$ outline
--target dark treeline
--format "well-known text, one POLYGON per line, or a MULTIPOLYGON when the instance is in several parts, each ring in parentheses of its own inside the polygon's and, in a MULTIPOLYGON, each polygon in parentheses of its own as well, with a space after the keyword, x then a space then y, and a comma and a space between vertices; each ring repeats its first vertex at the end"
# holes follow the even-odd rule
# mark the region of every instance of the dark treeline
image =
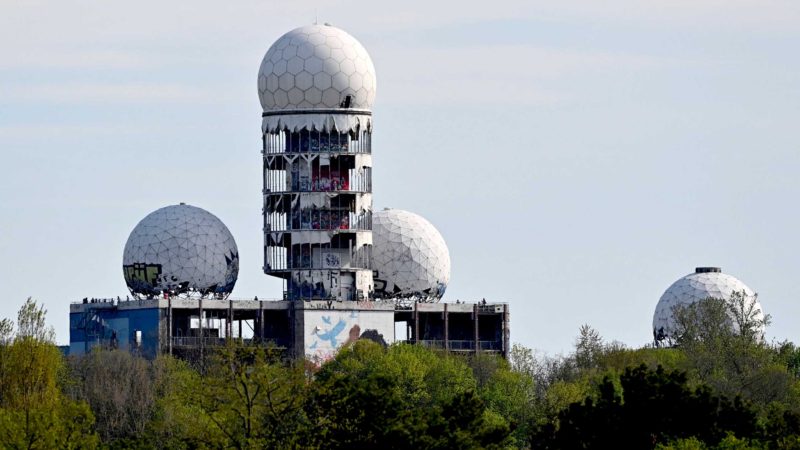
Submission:
POLYGON ((730 304, 718 300, 680 311, 676 347, 628 349, 616 342, 607 343, 589 325, 580 328, 573 353, 563 356, 542 356, 522 346, 514 346, 509 362, 493 355, 456 356, 402 343, 386 347, 364 338, 343 348, 335 358, 319 367, 283 360, 271 349, 233 344, 218 350, 199 367, 165 356, 149 361, 126 352, 98 349, 83 357, 63 357, 53 343, 53 331, 45 324, 45 311, 30 300, 21 308, 17 321, 0 320, 0 448, 369 448, 470 449, 474 448, 767 449, 800 449, 800 350, 790 343, 767 344, 753 331, 763 324, 745 321, 730 327, 730 304))

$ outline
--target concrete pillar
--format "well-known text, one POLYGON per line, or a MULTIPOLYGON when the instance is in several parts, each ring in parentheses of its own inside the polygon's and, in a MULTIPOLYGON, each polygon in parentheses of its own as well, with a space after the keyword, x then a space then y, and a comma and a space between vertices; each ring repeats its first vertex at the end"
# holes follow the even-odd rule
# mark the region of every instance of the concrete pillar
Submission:
POLYGON ((168 299, 167 326, 168 353, 168 354, 172 356, 173 336, 173 318, 172 299, 171 295, 168 299))
POLYGON ((264 322, 265 318, 264 315, 263 302, 259 301, 258 325, 259 341, 263 343, 264 335, 264 322))
POLYGON ((417 302, 415 302, 414 307, 414 311, 413 315, 414 321, 414 344, 419 343, 420 340, 419 335, 419 312, 417 306, 417 302))
POLYGON ((305 352, 304 347, 305 343, 304 328, 304 308, 298 308, 298 305, 303 306, 303 302, 297 301, 291 301, 289 304, 290 306, 287 312, 291 326, 291 330, 292 340, 291 344, 292 348, 290 353, 298 360, 305 357, 305 352))
POLYGON ((473 305, 474 334, 474 346, 476 354, 480 350, 479 337, 479 307, 477 303, 473 305))
POLYGON ((505 303, 503 313, 503 324, 502 322, 503 330, 503 357, 507 359, 509 354, 510 348, 510 325, 509 308, 508 304, 505 303))
POLYGON ((226 340, 230 340, 233 335, 233 324, 234 318, 232 306, 232 300, 229 300, 228 311, 226 323, 226 340))
POLYGON ((444 348, 449 351, 449 318, 448 307, 447 303, 443 303, 444 308, 443 312, 444 330, 444 348))
POLYGON ((204 351, 204 332, 203 334, 204 326, 203 300, 202 297, 199 301, 199 325, 200 347, 200 360, 203 361, 204 351))

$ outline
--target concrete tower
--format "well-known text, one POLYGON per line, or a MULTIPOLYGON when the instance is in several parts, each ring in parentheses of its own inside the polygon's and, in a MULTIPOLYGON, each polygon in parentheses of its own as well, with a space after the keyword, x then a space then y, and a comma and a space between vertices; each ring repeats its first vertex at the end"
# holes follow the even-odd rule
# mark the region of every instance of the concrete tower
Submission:
POLYGON ((371 265, 372 246, 371 113, 376 87, 375 71, 370 57, 362 45, 346 32, 326 24, 301 27, 286 33, 271 46, 264 57, 258 74, 258 88, 262 109, 263 167, 264 273, 285 279, 285 297, 291 300, 312 299, 359 300, 370 298, 373 288, 371 265))

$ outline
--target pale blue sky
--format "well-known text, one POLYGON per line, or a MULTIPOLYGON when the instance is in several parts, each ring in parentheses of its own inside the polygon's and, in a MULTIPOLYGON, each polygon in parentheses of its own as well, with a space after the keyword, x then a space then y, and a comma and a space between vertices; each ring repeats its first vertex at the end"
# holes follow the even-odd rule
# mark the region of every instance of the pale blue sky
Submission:
POLYGON ((512 306, 512 340, 553 354, 569 350, 580 325, 588 322, 605 336, 635 347, 650 341, 652 312, 664 289, 698 265, 716 265, 750 285, 774 320, 767 337, 800 342, 798 203, 800 196, 800 1, 699 0, 613 1, 425 2, 256 2, 3 2, 0 6, 0 150, 4 167, 0 185, 0 283, 4 288, 0 316, 11 318, 28 295, 45 302, 61 343, 68 340, 68 303, 79 298, 126 295, 121 270, 122 249, 132 227, 151 210, 183 201, 209 210, 227 223, 240 248, 241 270, 234 296, 279 297, 281 284, 261 273, 259 108, 255 78, 264 51, 286 30, 312 22, 315 15, 352 33, 370 51, 378 73, 374 143, 375 208, 389 206, 413 211, 429 219, 443 234, 450 249, 454 269, 446 298, 508 301, 512 306))

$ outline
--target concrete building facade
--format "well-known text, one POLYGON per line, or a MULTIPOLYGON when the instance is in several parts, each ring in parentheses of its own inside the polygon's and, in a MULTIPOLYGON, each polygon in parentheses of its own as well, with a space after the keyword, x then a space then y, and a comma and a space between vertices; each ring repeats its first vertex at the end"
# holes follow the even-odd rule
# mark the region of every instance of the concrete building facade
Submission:
POLYGON ((506 303, 418 303, 402 306, 394 302, 374 301, 338 302, 334 301, 224 300, 177 298, 160 299, 121 301, 112 299, 81 302, 70 304, 70 354, 85 354, 95 347, 124 349, 152 359, 160 354, 171 354, 192 359, 200 357, 231 340, 276 347, 292 358, 305 358, 319 363, 329 359, 344 345, 360 338, 368 338, 387 344, 402 341, 455 352, 472 353, 479 351, 507 355, 510 347, 510 312, 506 303))

